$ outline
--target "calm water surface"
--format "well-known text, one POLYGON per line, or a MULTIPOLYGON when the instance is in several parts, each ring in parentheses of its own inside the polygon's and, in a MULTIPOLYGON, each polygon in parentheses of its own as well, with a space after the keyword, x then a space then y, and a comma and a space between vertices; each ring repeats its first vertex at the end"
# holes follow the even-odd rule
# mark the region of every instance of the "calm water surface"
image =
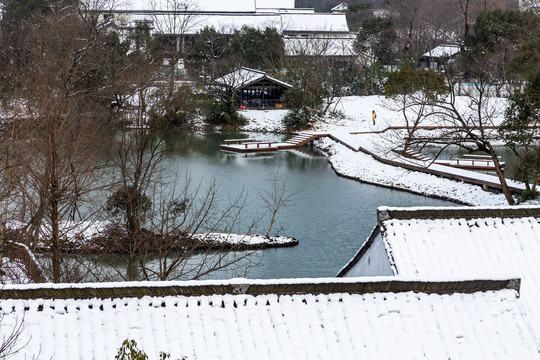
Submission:
MULTIPOLYGON (((224 152, 219 150, 219 145, 227 138, 247 137, 237 134, 213 134, 201 135, 169 134, 166 144, 171 150, 167 159, 169 168, 183 178, 187 168, 194 181, 201 181, 206 184, 214 180, 218 183, 221 194, 237 194, 243 190, 247 191, 247 211, 251 214, 263 208, 257 189, 261 192, 270 189, 269 174, 277 172, 286 179, 287 188, 298 191, 293 206, 279 210, 278 221, 283 228, 281 235, 295 237, 301 243, 295 247, 261 250, 260 264, 247 275, 252 278, 333 277, 349 261, 369 235, 376 223, 376 210, 378 206, 454 206, 450 202, 365 184, 339 177, 331 168, 325 157, 319 154, 307 155, 292 151, 282 151, 263 156, 257 156, 224 152)), ((256 134, 257 139, 284 141, 282 136, 256 134)), ((307 146, 306 151, 316 151, 307 146)))

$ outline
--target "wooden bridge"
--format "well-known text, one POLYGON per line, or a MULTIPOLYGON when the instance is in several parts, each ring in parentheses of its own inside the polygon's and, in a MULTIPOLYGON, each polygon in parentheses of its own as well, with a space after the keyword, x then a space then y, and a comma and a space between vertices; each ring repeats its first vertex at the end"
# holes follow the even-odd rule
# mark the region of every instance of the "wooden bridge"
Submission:
POLYGON ((219 146, 223 150, 238 152, 265 152, 283 150, 295 149, 317 138, 329 136, 329 133, 309 132, 300 132, 290 139, 282 143, 278 143, 270 141, 257 141, 251 138, 245 139, 229 139, 225 140, 225 144, 219 146))

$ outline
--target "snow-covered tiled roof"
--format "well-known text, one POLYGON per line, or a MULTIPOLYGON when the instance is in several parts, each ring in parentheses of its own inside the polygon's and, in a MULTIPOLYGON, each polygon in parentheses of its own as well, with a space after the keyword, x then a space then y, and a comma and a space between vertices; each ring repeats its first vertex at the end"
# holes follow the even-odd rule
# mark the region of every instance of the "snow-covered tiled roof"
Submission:
POLYGON ((152 10, 169 11, 173 10, 173 7, 178 7, 179 10, 214 12, 254 12, 258 9, 295 9, 295 0, 236 0, 232 1, 212 0, 126 0, 118 3, 117 9, 124 9, 132 11, 150 11, 152 10))
POLYGON ((250 85, 259 81, 263 79, 267 79, 272 82, 280 85, 286 88, 292 88, 292 85, 289 84, 269 76, 265 72, 258 70, 252 69, 245 67, 243 67, 235 71, 220 78, 216 79, 216 83, 225 85, 230 86, 235 89, 241 88, 250 85))
POLYGON ((172 10, 171 6, 178 6, 178 10, 182 10, 197 11, 235 12, 255 12, 255 0, 236 0, 232 1, 212 0, 149 0, 126 0, 118 3, 117 8, 118 10, 141 11, 163 10, 168 11, 172 10))
POLYGON ((343 2, 338 5, 332 8, 331 11, 335 12, 344 11, 348 10, 349 6, 347 3, 346 3, 343 2))
POLYGON ((247 26, 262 30, 268 27, 277 29, 279 33, 296 33, 300 32, 315 33, 348 33, 348 28, 344 14, 291 13, 284 12, 280 13, 271 12, 251 13, 221 13, 208 14, 202 13, 181 13, 175 14, 163 13, 151 14, 145 13, 123 16, 122 20, 127 23, 145 21, 153 22, 155 29, 168 34, 195 34, 206 27, 213 27, 218 31, 227 34, 231 34, 236 30, 240 30, 243 26, 247 26))
POLYGON ((525 312, 532 322, 537 338, 540 339, 540 308, 538 304, 540 294, 540 207, 519 207, 453 208, 403 208, 399 209, 379 208, 379 220, 383 242, 395 274, 401 276, 440 279, 472 277, 493 278, 504 276, 515 276, 522 279, 521 299, 525 312))
POLYGON ((145 19, 153 21, 156 29, 166 33, 174 33, 195 34, 207 27, 216 29, 219 32, 226 34, 231 34, 245 26, 263 30, 268 27, 280 30, 281 26, 280 15, 271 13, 265 14, 228 14, 222 13, 208 15, 202 14, 188 15, 184 17, 181 15, 176 15, 176 20, 169 15, 164 14, 152 15, 143 15, 145 19))
POLYGON ((255 5, 257 9, 294 9, 295 7, 295 0, 255 0, 255 5))
MULTIPOLYGON (((184 1, 170 0, 126 0, 116 4, 111 11, 117 15, 115 20, 123 27, 132 26, 137 22, 146 21, 154 23, 154 29, 170 34, 195 34, 206 27, 212 27, 224 33, 231 33, 246 26, 262 29, 269 27, 275 27, 280 33, 289 32, 306 32, 349 33, 345 14, 315 13, 313 9, 295 9, 294 0, 238 0, 232 1, 210 0, 188 0, 184 1)), ((110 10, 105 8, 104 13, 110 10)))
POLYGON ((438 46, 423 54, 424 57, 428 57, 439 58, 445 56, 453 56, 459 53, 461 48, 457 45, 449 44, 444 44, 446 45, 442 45, 438 46))
MULTIPOLYGON (((44 299, 31 297, 25 300, 24 291, 40 291, 38 286, 9 286, 9 290, 23 298, 0 300, 0 312, 3 316, 0 337, 9 333, 18 322, 25 324, 17 341, 24 347, 12 359, 26 359, 38 354, 42 359, 113 359, 124 339, 131 339, 154 360, 161 351, 171 353, 171 358, 206 359, 387 359, 482 358, 538 358, 536 342, 529 330, 530 325, 521 312, 517 291, 509 288, 472 292, 468 291, 446 294, 406 291, 408 285, 395 279, 347 280, 325 279, 266 281, 235 280, 215 283, 205 282, 198 295, 193 292, 196 282, 178 283, 146 283, 143 291, 184 291, 192 296, 178 295, 123 297, 132 287, 122 288, 120 284, 98 284, 94 297, 88 295, 69 298, 44 299), (259 288, 263 285, 276 291, 257 295, 249 293, 251 287, 259 288), (350 286, 361 287, 366 291, 350 292, 339 290, 350 286), (102 297, 97 293, 107 290, 116 292, 118 296, 102 297), (324 291, 306 291, 306 287, 323 287, 324 291), (232 290, 221 294, 222 288, 229 286, 232 290)), ((91 285, 76 285, 70 290, 76 294, 92 291, 91 285)), ((70 285, 48 285, 55 290, 69 289, 70 285)), ((456 282, 441 284, 440 288, 456 286, 456 282)), ((416 283, 429 289, 436 283, 416 283)))

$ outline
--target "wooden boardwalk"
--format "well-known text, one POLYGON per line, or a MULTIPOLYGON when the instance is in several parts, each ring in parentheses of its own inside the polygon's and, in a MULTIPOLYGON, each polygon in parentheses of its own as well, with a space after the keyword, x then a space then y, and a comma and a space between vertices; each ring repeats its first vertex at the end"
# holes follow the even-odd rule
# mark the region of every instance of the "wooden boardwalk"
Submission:
POLYGON ((256 141, 253 139, 231 139, 225 140, 225 144, 219 145, 222 150, 238 152, 268 152, 273 151, 295 149, 319 137, 325 137, 329 135, 328 133, 310 132, 300 132, 290 139, 282 143, 256 141))
MULTIPOLYGON (((350 133, 356 135, 367 134, 379 134, 384 133, 390 131, 403 130, 407 130, 411 127, 403 126, 390 126, 381 130, 371 131, 360 131, 352 132, 350 133)), ((419 130, 427 130, 456 129, 456 126, 417 126, 416 129, 419 130)), ((495 130, 500 127, 494 126, 485 126, 482 128, 486 129, 495 130)), ((469 127, 469 129, 474 129, 477 127, 469 127)))
MULTIPOLYGON (((452 167, 448 164, 437 162, 430 158, 418 153, 413 156, 405 156, 398 154, 392 158, 377 153, 375 150, 352 144, 350 140, 350 135, 369 135, 381 133, 390 129, 385 129, 384 131, 364 133, 356 132, 347 133, 345 137, 343 133, 331 132, 303 132, 295 134, 295 136, 283 143, 265 142, 259 142, 252 139, 236 139, 226 140, 225 144, 220 145, 220 149, 237 152, 265 152, 295 149, 317 138, 324 137, 328 137, 356 152, 362 152, 367 154, 379 161, 386 164, 407 169, 426 173, 454 180, 462 181, 468 183, 481 186, 485 189, 494 189, 499 191, 502 189, 498 177, 492 175, 484 174, 458 167, 452 167)), ((524 184, 511 180, 507 180, 509 188, 513 193, 520 193, 525 190, 524 184)), ((472 159, 462 159, 464 160, 472 163, 472 159)))
MULTIPOLYGON (((433 163, 441 165, 478 171, 495 171, 495 164, 489 155, 482 155, 464 154, 462 158, 444 160, 438 159, 433 159, 410 149, 405 151, 394 150, 394 152, 411 159, 423 161, 427 163, 433 163)), ((506 163, 500 161, 500 165, 504 170, 506 163)))

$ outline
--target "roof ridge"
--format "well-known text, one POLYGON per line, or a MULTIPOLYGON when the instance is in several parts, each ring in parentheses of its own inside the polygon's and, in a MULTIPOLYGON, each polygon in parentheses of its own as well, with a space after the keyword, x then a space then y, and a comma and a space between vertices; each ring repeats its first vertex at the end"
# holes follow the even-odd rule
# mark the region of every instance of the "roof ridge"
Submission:
POLYGON ((444 219, 463 218, 467 219, 482 218, 511 218, 534 217, 540 217, 540 207, 516 207, 472 207, 468 208, 462 207, 451 208, 447 207, 441 208, 412 208, 414 209, 380 207, 377 211, 377 215, 379 224, 383 221, 394 219, 400 220, 423 219, 444 219))
POLYGON ((258 73, 265 75, 267 74, 264 71, 251 68, 243 66, 241 66, 241 70, 242 69, 258 73))
POLYGON ((280 295, 325 294, 343 293, 356 294, 412 292, 434 294, 470 293, 510 289, 519 292, 521 280, 516 278, 512 279, 490 279, 447 281, 429 281, 401 279, 390 277, 384 277, 380 280, 358 278, 351 281, 345 281, 338 279, 334 281, 307 282, 300 279, 297 283, 289 281, 272 283, 267 281, 263 282, 243 282, 215 283, 203 282, 199 284, 195 282, 187 282, 185 286, 178 282, 171 282, 169 286, 162 283, 151 284, 151 282, 132 286, 128 284, 124 286, 101 284, 97 287, 93 286, 56 287, 46 286, 41 288, 35 285, 31 287, 20 286, 4 287, 0 292, 0 299, 66 299, 117 298, 140 298, 146 296, 162 297, 167 296, 200 296, 223 295, 267 295, 271 294, 280 295))

